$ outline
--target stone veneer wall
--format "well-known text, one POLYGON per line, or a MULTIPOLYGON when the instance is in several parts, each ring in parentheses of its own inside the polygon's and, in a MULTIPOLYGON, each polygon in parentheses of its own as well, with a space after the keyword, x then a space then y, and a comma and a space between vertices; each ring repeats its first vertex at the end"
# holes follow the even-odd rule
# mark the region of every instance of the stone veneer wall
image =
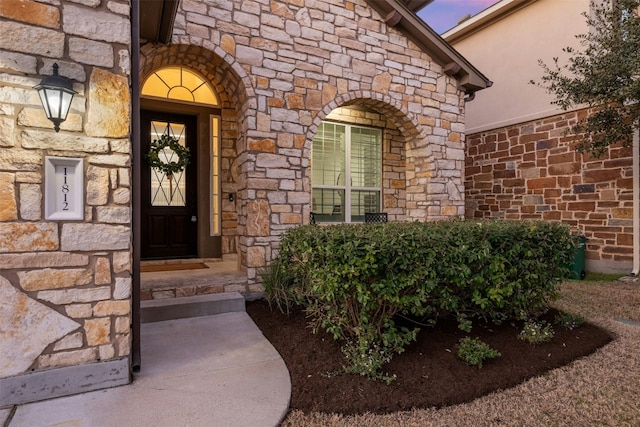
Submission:
POLYGON ((235 142, 237 177, 232 187, 238 191, 235 204, 240 263, 247 268, 249 291, 260 290, 257 270, 273 259, 282 233, 288 228, 309 221, 310 183, 309 167, 311 142, 319 124, 337 107, 362 106, 385 116, 394 143, 405 148, 405 160, 396 146, 385 175, 393 189, 385 189, 385 209, 392 209, 398 218, 425 220, 464 214, 464 115, 463 94, 458 88, 456 79, 444 74, 442 68, 402 33, 386 25, 383 18, 362 0, 309 0, 205 2, 194 0, 180 2, 175 22, 172 45, 167 47, 143 46, 141 59, 142 75, 165 64, 185 64, 197 69, 211 80, 237 114, 237 138, 235 142))
POLYGON ((581 110, 468 136, 466 164, 466 217, 474 218, 537 219, 567 222, 575 232, 584 233, 587 237, 587 269, 595 271, 618 271, 626 273, 630 272, 633 252, 632 243, 632 149, 614 145, 600 158, 576 153, 574 137, 565 133, 587 110, 581 110))
POLYGON ((131 226, 130 59, 130 4, 126 1, 56 1, 49 4, 28 0, 0 1, 0 181, 0 355, 0 406, 75 392, 74 386, 85 390, 129 382, 128 356, 130 352, 131 292, 131 226), (85 219, 77 221, 52 221, 44 217, 44 156, 83 158, 85 219), (46 118, 37 93, 33 88, 46 75, 51 74, 54 61, 60 65, 60 74, 71 78, 77 92, 68 117, 57 134, 46 118), (81 379, 67 369, 57 383, 53 379, 57 367, 90 366, 81 379))

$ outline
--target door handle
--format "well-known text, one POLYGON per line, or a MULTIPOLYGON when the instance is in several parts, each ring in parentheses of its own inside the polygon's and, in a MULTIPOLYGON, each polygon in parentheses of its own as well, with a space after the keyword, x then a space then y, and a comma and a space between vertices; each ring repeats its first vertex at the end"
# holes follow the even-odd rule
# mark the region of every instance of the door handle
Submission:
POLYGON ((191 222, 195 223, 196 221, 197 223, 197 218, 194 214, 191 218, 191 222))

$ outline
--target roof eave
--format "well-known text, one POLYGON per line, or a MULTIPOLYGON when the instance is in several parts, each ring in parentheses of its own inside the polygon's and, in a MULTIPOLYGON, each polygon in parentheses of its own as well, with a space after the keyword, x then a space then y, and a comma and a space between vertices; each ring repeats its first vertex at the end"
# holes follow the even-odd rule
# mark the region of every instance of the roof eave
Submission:
POLYGON ((428 5, 430 4, 435 0, 403 0, 405 4, 408 9, 414 12, 417 12, 428 5))
POLYGON ((538 0, 502 0, 468 19, 460 23, 443 34, 441 37, 450 43, 455 43, 467 37, 476 31, 485 27, 513 13, 538 0))

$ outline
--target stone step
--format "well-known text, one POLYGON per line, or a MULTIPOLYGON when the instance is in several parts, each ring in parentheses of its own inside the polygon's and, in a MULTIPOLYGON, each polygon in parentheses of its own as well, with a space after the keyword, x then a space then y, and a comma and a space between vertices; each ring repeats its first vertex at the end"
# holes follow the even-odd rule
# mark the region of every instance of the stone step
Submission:
POLYGON ((238 292, 224 292, 215 294, 152 300, 141 301, 141 323, 148 323, 175 319, 205 316, 220 314, 231 312, 245 312, 245 298, 238 292))
POLYGON ((143 261, 147 265, 152 265, 162 263, 202 262, 209 268, 189 270, 173 270, 141 273, 141 288, 140 292, 141 300, 149 300, 196 296, 229 292, 238 292, 245 294, 251 291, 248 285, 247 273, 239 268, 236 261, 229 259, 225 260, 213 259, 185 259, 187 260, 143 261))

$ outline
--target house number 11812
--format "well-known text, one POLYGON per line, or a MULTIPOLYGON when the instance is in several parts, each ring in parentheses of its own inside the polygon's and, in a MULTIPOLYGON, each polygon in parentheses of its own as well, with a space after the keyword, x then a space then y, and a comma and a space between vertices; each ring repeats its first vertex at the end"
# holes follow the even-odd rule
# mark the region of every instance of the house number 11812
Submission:
POLYGON ((84 186, 83 173, 83 158, 51 157, 45 156, 45 215, 48 220, 82 220, 84 216, 83 190, 84 186))
POLYGON ((69 185, 67 181, 68 177, 67 171, 67 167, 63 167, 64 172, 63 175, 63 179, 64 179, 61 187, 61 191, 63 195, 62 204, 62 210, 64 211, 68 211, 69 209, 69 202, 67 198, 68 197, 69 189, 69 185))

